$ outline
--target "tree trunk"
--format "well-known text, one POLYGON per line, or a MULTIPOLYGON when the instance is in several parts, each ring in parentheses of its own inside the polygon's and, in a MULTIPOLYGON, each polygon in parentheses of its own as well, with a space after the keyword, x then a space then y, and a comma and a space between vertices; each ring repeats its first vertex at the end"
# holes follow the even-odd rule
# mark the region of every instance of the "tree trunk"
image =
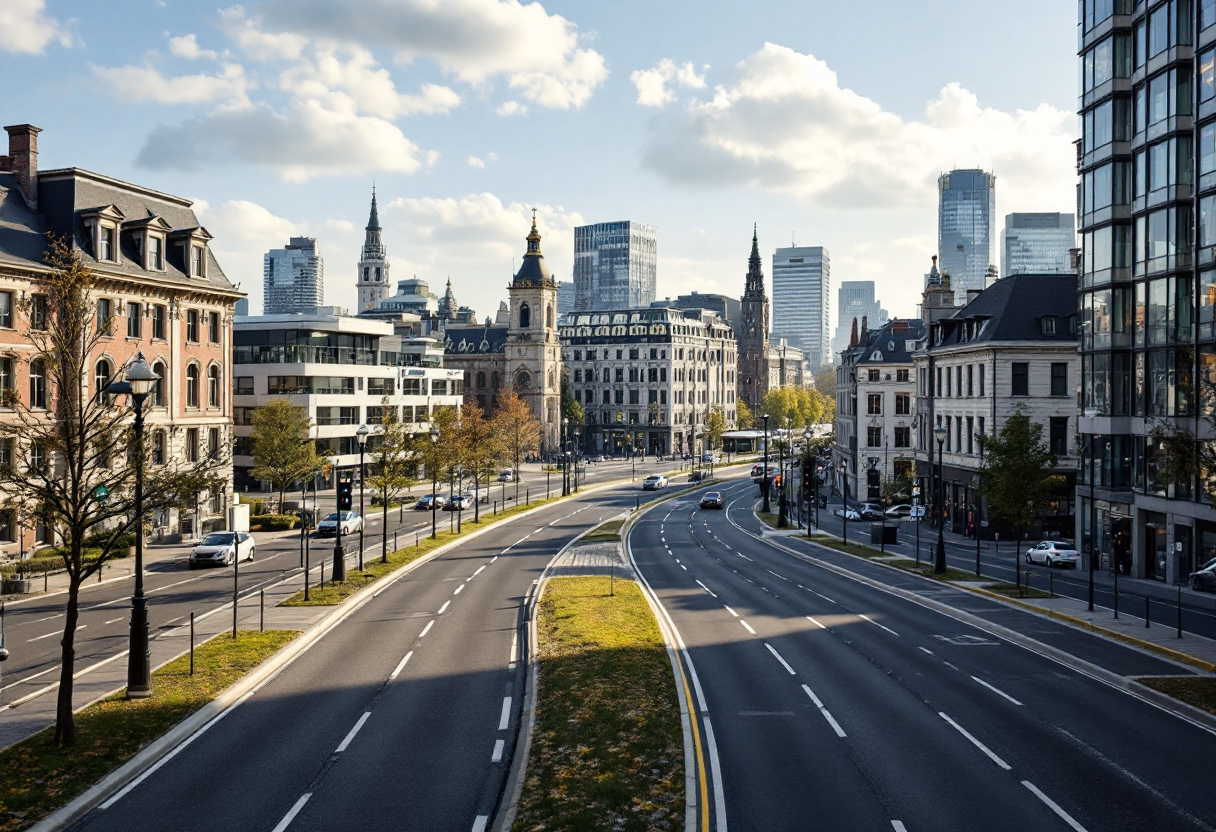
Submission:
POLYGON ((474 505, 475 509, 474 524, 479 523, 479 505, 480 501, 479 484, 479 478, 475 473, 474 478, 474 505))
POLYGON ((79 599, 80 580, 74 573, 70 573, 70 579, 63 636, 61 640, 61 659, 60 680, 57 698, 56 725, 52 744, 59 746, 73 746, 77 738, 73 707, 74 660, 75 656, 74 645, 75 634, 79 615, 78 603, 79 599))
POLYGON ((1021 546, 1021 527, 1017 526, 1015 530, 1014 555, 1015 563, 1015 584, 1019 592, 1021 588, 1021 561, 1022 557, 1021 546))

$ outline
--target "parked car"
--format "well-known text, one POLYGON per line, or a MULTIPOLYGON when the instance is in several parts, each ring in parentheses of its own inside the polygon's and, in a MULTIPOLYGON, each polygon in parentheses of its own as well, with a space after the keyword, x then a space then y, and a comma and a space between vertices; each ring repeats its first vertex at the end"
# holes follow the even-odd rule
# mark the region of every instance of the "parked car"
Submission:
POLYGON ((332 536, 336 534, 340 523, 341 534, 345 535, 357 531, 363 527, 363 521, 359 514, 353 511, 342 511, 339 518, 339 512, 331 513, 317 525, 317 536, 321 537, 332 536))
POLYGON ((444 504, 443 496, 427 494, 421 497, 413 506, 413 510, 417 511, 436 510, 444 504))
POLYGON ((253 538, 248 532, 232 532, 227 531, 208 534, 189 554, 188 566, 192 569, 201 566, 225 566, 233 564, 236 559, 253 560, 255 551, 255 543, 253 538))
POLYGON ((1049 567, 1056 566, 1070 566, 1076 569, 1080 563, 1080 555, 1071 541, 1043 541, 1025 552, 1025 561, 1030 564, 1041 563, 1049 567))
POLYGON ((499 482, 512 482, 516 480, 516 476, 512 470, 504 470, 499 473, 497 480, 499 482))
POLYGON ((723 509, 724 501, 721 492, 715 491, 705 493, 700 502, 700 508, 705 509, 723 509))
POLYGON ((891 519, 905 518, 916 519, 923 519, 926 515, 925 506, 921 505, 914 506, 907 504, 901 504, 890 507, 886 511, 886 516, 891 519))
POLYGON ((861 519, 866 520, 880 520, 884 517, 884 512, 880 505, 875 504, 865 503, 860 507, 859 512, 861 519))
POLYGON ((862 518, 860 513, 856 509, 850 508, 838 508, 833 511, 833 515, 849 520, 861 520, 862 518))
POLYGON ((1190 584, 1192 589, 1212 592, 1216 592, 1216 557, 1206 563, 1198 570, 1192 573, 1190 577, 1190 584))
POLYGON ((461 511, 472 506, 473 498, 471 494, 464 494, 450 495, 446 500, 443 511, 461 511))
POLYGON ((667 477, 662 475, 651 475, 642 482, 642 490, 655 490, 667 487, 668 483, 667 477))
POLYGON ((605 458, 603 454, 600 454, 588 457, 588 461, 593 463, 597 463, 604 462, 605 458))

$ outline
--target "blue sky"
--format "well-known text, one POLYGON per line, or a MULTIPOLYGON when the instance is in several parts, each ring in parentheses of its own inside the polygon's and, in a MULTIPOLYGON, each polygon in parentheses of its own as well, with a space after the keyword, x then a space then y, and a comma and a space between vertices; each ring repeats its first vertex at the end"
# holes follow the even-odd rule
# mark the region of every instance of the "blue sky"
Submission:
POLYGON ((531 207, 538 208, 546 258, 559 278, 570 279, 574 225, 629 218, 659 227, 659 297, 693 291, 741 294, 753 221, 758 223, 766 273, 773 248, 790 244, 827 246, 834 282, 873 279, 888 310, 911 316, 936 242, 936 176, 951 167, 983 167, 997 173, 998 212, 1074 210, 1075 5, 1057 0, 996 3, 989 0, 804 0, 800 2, 685 0, 535 3, 487 0, 268 0, 239 5, 178 0, 0 0, 0 121, 42 126, 40 167, 83 167, 194 199, 225 270, 261 309, 261 254, 295 234, 317 235, 325 262, 327 303, 353 308, 355 267, 374 180, 395 280, 418 274, 438 289, 449 275, 460 302, 492 315, 523 246, 531 207))

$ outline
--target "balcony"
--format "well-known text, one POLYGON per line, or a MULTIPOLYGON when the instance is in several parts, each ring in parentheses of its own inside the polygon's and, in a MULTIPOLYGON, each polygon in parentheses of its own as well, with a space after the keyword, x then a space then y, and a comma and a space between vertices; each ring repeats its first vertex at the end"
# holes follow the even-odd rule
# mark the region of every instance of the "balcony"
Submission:
POLYGON ((322 347, 303 345, 254 345, 234 347, 234 364, 300 364, 304 363, 371 366, 378 366, 379 353, 375 350, 350 348, 322 347))

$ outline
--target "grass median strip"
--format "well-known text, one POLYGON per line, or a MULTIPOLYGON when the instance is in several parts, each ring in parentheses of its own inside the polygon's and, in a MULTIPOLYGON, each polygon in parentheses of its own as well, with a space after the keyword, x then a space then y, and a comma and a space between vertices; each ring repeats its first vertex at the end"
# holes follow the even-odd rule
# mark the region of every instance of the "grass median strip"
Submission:
POLYGON ((657 624, 636 582, 616 580, 615 595, 610 597, 608 577, 574 577, 549 580, 538 610, 539 678, 536 724, 522 802, 513 828, 519 832, 547 830, 677 830, 683 827, 684 795, 683 752, 679 705, 671 667, 657 624))
POLYGON ((581 539, 581 542, 591 543, 594 542, 617 542, 621 540, 620 531, 625 521, 621 519, 606 521, 593 529, 581 539))
POLYGON ((1136 681, 1181 701, 1216 715, 1216 678, 1186 677, 1138 677, 1136 681))
POLYGON ((127 701, 122 693, 81 710, 76 716, 78 735, 76 744, 65 749, 51 745, 52 727, 0 752, 0 832, 24 829, 59 808, 138 753, 141 749, 208 702, 294 638, 297 631, 240 631, 235 641, 223 634, 195 648, 195 674, 190 676, 188 655, 177 659, 153 673, 152 698, 127 701))

